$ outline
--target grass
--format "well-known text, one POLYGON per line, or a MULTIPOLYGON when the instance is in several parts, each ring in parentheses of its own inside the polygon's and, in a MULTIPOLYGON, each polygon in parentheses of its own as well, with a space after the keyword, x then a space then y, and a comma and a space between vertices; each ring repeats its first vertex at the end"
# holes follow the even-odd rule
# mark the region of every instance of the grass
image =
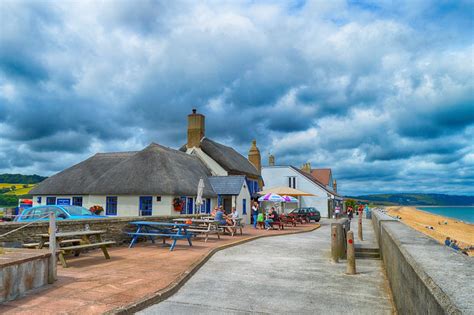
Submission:
POLYGON ((5 188, 11 188, 9 187, 15 186, 16 189, 5 193, 7 195, 15 195, 19 196, 24 195, 28 195, 30 190, 36 186, 36 184, 29 184, 27 188, 24 188, 23 185, 25 184, 14 184, 4 183, 0 183, 0 189, 5 188))

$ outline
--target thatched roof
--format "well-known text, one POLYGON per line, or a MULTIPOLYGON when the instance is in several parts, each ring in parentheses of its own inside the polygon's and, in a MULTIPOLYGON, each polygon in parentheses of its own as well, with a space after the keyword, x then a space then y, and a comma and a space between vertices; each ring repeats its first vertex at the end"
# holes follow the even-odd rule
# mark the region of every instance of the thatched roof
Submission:
MULTIPOLYGON (((101 171, 97 171, 91 182, 84 186, 82 182, 76 185, 74 176, 80 176, 81 170, 81 164, 87 162, 87 160, 50 178, 54 180, 49 183, 42 182, 33 194, 82 194, 105 195, 158 195, 191 196, 196 195, 199 179, 203 178, 205 186, 203 197, 212 197, 216 196, 208 179, 211 174, 202 162, 197 157, 153 143, 143 150, 130 155, 113 165, 102 166, 101 171), (63 177, 67 175, 72 176, 68 182, 72 186, 65 189, 69 192, 60 191, 54 179, 63 177), (79 168, 75 173, 69 171, 74 168, 79 168)), ((91 158, 106 156, 106 155, 97 155, 91 158)))
POLYGON ((204 193, 204 197, 214 197, 215 194, 207 178, 211 175, 203 163, 197 157, 153 143, 148 146, 148 147, 125 160, 115 167, 106 172, 91 185, 87 189, 90 193, 99 194, 158 195, 166 195, 191 196, 196 195, 199 179, 203 178, 205 186, 204 193))
POLYGON ((117 153, 99 153, 73 166, 50 177, 43 181, 30 191, 30 194, 35 195, 57 194, 60 195, 71 195, 75 194, 80 195, 87 194, 86 188, 90 185, 106 172, 129 157, 137 153, 138 152, 121 152, 117 153))
MULTIPOLYGON (((248 159, 243 156, 232 148, 213 141, 206 137, 201 139, 201 144, 200 148, 209 156, 214 160, 222 167, 231 175, 248 175, 252 177, 260 177, 260 175, 254 166, 250 163, 248 159)), ((186 152, 186 145, 183 145, 180 149, 180 151, 186 152)))

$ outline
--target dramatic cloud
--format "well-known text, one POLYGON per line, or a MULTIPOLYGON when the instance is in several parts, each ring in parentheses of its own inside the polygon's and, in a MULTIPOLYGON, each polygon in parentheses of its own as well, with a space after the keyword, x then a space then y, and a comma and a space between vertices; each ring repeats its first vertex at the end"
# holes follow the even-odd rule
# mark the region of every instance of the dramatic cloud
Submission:
POLYGON ((253 138, 257 139, 265 164, 269 153, 275 154, 277 163, 299 165, 310 161, 314 167, 331 167, 343 194, 401 191, 473 194, 474 180, 474 46, 472 13, 474 9, 472 1, 441 2, 427 1, 230 1, 11 1, 0 1, 0 172, 15 172, 51 175, 99 151, 138 150, 153 141, 176 148, 186 142, 186 116, 194 107, 207 116, 206 132, 209 137, 233 146, 245 155, 253 138))

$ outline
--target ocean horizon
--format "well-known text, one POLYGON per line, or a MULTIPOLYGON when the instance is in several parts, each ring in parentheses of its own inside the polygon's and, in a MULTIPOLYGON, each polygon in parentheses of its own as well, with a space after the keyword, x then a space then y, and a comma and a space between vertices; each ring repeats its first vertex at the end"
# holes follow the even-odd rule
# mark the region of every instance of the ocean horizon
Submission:
POLYGON ((459 220, 467 223, 474 224, 474 206, 418 206, 417 209, 431 213, 437 215, 459 220))

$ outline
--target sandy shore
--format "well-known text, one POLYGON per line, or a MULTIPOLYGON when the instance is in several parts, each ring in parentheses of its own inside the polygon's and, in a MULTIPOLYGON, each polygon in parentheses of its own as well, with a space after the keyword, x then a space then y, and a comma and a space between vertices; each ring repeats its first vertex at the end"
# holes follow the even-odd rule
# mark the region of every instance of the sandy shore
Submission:
MULTIPOLYGON (((401 221, 413 228, 435 239, 443 245, 446 237, 457 240, 463 247, 474 246, 474 225, 461 222, 457 220, 432 214, 418 210, 414 207, 386 207, 388 215, 401 217, 401 221), (426 228, 426 226, 431 226, 435 229, 433 230, 426 228), (439 221, 442 225, 438 224, 439 221)), ((474 249, 468 252, 470 256, 474 256, 474 249)))

